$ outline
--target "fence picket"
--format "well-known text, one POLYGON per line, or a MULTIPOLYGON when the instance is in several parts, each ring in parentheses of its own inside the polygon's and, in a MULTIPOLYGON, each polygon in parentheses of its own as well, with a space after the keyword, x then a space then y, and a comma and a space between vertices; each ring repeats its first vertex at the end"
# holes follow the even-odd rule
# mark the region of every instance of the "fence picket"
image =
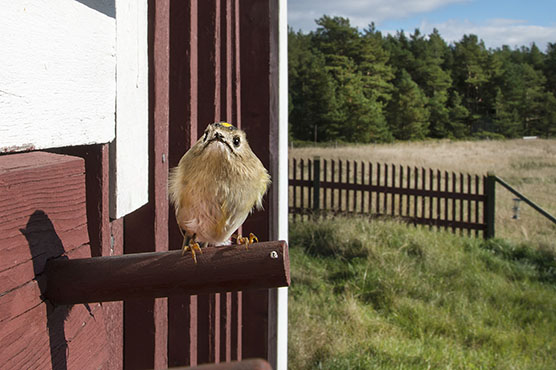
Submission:
MULTIPOLYGON (((479 194, 480 192, 480 179, 478 175, 476 175, 475 178, 475 194, 479 194)), ((475 222, 478 223, 479 223, 479 205, 478 201, 475 201, 475 222)), ((480 231, 476 230, 476 236, 478 236, 479 232, 480 231)))
MULTIPOLYGON (((328 192, 328 188, 324 186, 320 186, 323 190, 323 200, 322 198, 323 206, 323 210, 329 209, 331 207, 327 207, 328 192)), ((327 165, 328 162, 325 158, 323 161, 323 175, 322 177, 325 183, 328 181, 327 174, 328 174, 328 170, 327 165)))
MULTIPOLYGON (((403 167, 401 164, 399 167, 399 186, 400 188, 404 188, 403 184, 403 180, 404 174, 403 167)), ((399 216, 403 216, 403 194, 400 194, 399 197, 399 208, 398 213, 399 211, 399 216)))
MULTIPOLYGON (((358 183, 357 176, 357 161, 354 161, 353 164, 353 183, 357 184, 358 183)), ((356 190, 354 191, 353 192, 353 212, 356 213, 357 213, 357 197, 358 191, 356 190)))
POLYGON ((297 206, 297 185, 295 180, 297 180, 297 161, 294 157, 293 161, 292 170, 294 184, 293 187, 293 206, 294 210, 293 211, 295 216, 297 214, 296 210, 297 206))
MULTIPOLYGON (((379 215, 380 215, 380 191, 377 190, 376 195, 376 206, 375 204, 376 210, 376 214, 379 215)), ((377 187, 380 188, 381 181, 380 177, 381 173, 381 167, 380 163, 377 163, 377 174, 376 178, 377 182, 377 187)))
MULTIPOLYGON (((313 177, 312 172, 313 174, 312 168, 313 170, 312 160, 308 159, 307 162, 308 179, 310 183, 313 183, 313 177)), ((312 187, 308 186, 307 188, 308 196, 309 199, 308 206, 310 209, 313 208, 313 196, 312 187)))
MULTIPOLYGON (((373 166, 372 162, 369 162, 369 172, 368 176, 369 184, 369 188, 373 185, 372 177, 373 171, 373 166)), ((371 214, 372 212, 372 193, 370 189, 369 189, 368 193, 368 213, 371 214)))
MULTIPOLYGON (((331 183, 337 182, 335 180, 335 165, 336 161, 335 160, 331 160, 331 174, 330 179, 331 177, 331 183)), ((331 189, 331 210, 336 210, 335 197, 336 189, 331 189)))
MULTIPOLYGON (((460 213, 459 221, 464 221, 464 214, 463 209, 464 211, 464 206, 463 202, 464 202, 463 198, 461 198, 459 199, 460 207, 459 209, 460 213)), ((460 174, 460 186, 459 193, 464 194, 464 175, 462 174, 460 174)), ((463 228, 460 228, 460 233, 462 236, 464 231, 463 228)))
MULTIPOLYGON (((470 223, 471 221, 471 201, 468 199, 466 199, 467 209, 467 222, 470 223)), ((471 175, 469 174, 467 174, 467 189, 466 194, 470 194, 472 193, 471 189, 472 189, 471 175)), ((468 229, 467 230, 467 235, 470 236, 472 230, 468 229)))
MULTIPOLYGON (((430 196, 429 199, 429 220, 431 220, 431 223, 428 225, 430 226, 429 229, 432 229, 433 211, 433 203, 434 197, 430 196)), ((432 191, 433 189, 434 178, 433 171, 432 169, 429 169, 429 190, 432 191)))
MULTIPOLYGON (((452 226, 452 230, 454 233, 456 229, 455 225, 456 217, 456 199, 454 198, 452 198, 452 221, 453 221, 452 226)), ((455 193, 456 193, 456 174, 452 172, 452 192, 455 193)))
MULTIPOLYGON (((410 210, 411 198, 410 194, 407 194, 406 199, 406 216, 409 217, 411 216, 410 210)), ((411 169, 408 165, 407 167, 407 174, 406 189, 410 189, 411 187, 411 181, 410 183, 411 175, 411 169)))
MULTIPOLYGON (((396 176, 395 164, 391 164, 392 171, 391 178, 391 186, 392 188, 396 188, 395 178, 396 176)), ((396 195, 397 194, 393 193, 391 195, 391 215, 394 216, 395 214, 395 201, 396 195)), ((399 195, 398 198, 399 200, 399 195)))
MULTIPOLYGON (((445 220, 448 221, 449 221, 449 198, 447 197, 445 197, 445 220)), ((448 171, 445 171, 445 192, 448 193, 449 191, 449 175, 448 171)), ((447 223, 445 226, 445 229, 447 229, 448 225, 447 223)))
MULTIPOLYGON (((437 208, 436 219, 439 220, 441 219, 441 198, 437 198, 436 200, 437 208)), ((441 191, 441 174, 440 170, 437 170, 437 191, 441 191)), ((440 224, 441 223, 437 222, 437 229, 440 228, 440 224)))
MULTIPOLYGON (((305 198, 306 200, 305 193, 305 187, 303 186, 300 187, 301 192, 300 197, 300 203, 301 209, 305 209, 305 198)), ((300 168, 301 170, 300 175, 300 179, 303 183, 304 179, 304 159, 301 159, 300 162, 300 168)))
MULTIPOLYGON (((414 195, 413 204, 414 202, 414 208, 413 217, 416 218, 418 217, 418 195, 414 195)), ((418 189, 419 172, 417 167, 414 167, 414 189, 418 189)))
MULTIPOLYGON (((364 214, 365 212, 364 204, 365 192, 364 190, 361 190, 361 196, 360 203, 361 213, 364 214)), ((365 182, 365 164, 362 160, 361 165, 361 184, 363 185, 365 182)))
POLYGON ((386 189, 388 188, 388 181, 389 175, 388 177, 389 172, 388 168, 389 168, 387 164, 384 164, 384 185, 385 187, 383 201, 383 205, 382 210, 383 214, 386 214, 387 210, 388 192, 386 189))
MULTIPOLYGON (((345 193, 345 209, 349 214, 350 208, 350 204, 349 200, 350 196, 350 190, 348 189, 345 193)), ((348 159, 346 162, 346 184, 349 184, 350 182, 350 162, 348 159)))
MULTIPOLYGON (((339 180, 338 182, 342 184, 344 183, 343 179, 343 175, 342 166, 343 162, 342 160, 338 160, 338 174, 339 180)), ((338 211, 342 212, 343 192, 342 187, 341 189, 340 187, 338 194, 338 211)))
MULTIPOLYGON (((425 190, 426 182, 426 172, 424 168, 421 168, 421 189, 424 190, 425 190)), ((425 218, 426 217, 425 208, 425 196, 421 196, 421 209, 420 216, 421 218, 425 218)))

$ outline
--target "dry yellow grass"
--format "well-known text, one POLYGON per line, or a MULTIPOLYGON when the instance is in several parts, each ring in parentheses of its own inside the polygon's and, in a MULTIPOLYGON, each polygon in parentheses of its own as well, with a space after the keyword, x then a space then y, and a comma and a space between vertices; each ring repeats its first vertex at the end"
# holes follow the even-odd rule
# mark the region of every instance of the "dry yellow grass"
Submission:
MULTIPOLYGON (((553 215, 556 215, 556 139, 544 140, 531 140, 483 141, 440 141, 412 142, 392 144, 343 146, 336 148, 298 148, 290 149, 290 157, 301 158, 309 158, 316 156, 326 159, 346 159, 398 164, 481 175, 491 171, 503 179, 519 191, 553 215)), ((556 226, 527 205, 522 203, 521 208, 520 219, 516 220, 512 219, 513 195, 498 184, 496 202, 496 236, 518 241, 527 241, 556 251, 556 226)))

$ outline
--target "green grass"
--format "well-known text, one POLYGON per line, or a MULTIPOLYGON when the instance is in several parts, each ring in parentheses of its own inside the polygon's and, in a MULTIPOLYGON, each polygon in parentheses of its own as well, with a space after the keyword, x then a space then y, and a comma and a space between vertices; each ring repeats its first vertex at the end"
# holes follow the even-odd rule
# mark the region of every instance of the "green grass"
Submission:
POLYGON ((543 369, 556 368, 556 257, 553 250, 513 244, 500 240, 488 241, 408 226, 394 221, 371 221, 349 217, 316 221, 292 222, 290 226, 290 252, 292 279, 289 308, 289 368, 294 369, 512 369, 543 369))

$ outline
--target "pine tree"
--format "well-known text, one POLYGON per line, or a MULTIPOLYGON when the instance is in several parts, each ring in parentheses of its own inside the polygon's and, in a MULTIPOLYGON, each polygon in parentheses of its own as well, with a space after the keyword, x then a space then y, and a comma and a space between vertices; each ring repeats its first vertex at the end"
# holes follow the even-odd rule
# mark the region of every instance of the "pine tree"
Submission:
POLYGON ((334 96, 335 85, 333 79, 326 71, 326 67, 323 55, 310 48, 310 37, 299 33, 295 33, 290 29, 289 36, 289 92, 290 112, 289 117, 290 131, 296 139, 307 140, 314 140, 315 129, 320 140, 326 140, 334 138, 327 138, 324 134, 326 126, 330 124, 330 112, 337 109, 337 103, 334 96))
POLYGON ((468 122, 470 113, 469 112, 462 102, 462 98, 457 91, 453 91, 450 98, 449 105, 450 128, 449 130, 454 138, 463 138, 469 135, 470 133, 468 122))
POLYGON ((449 74, 444 68, 445 61, 446 57, 450 51, 448 46, 442 38, 436 29, 431 33, 428 39, 419 49, 423 50, 418 58, 424 62, 417 68, 416 72, 422 82, 421 86, 428 99, 427 106, 430 112, 430 135, 437 138, 445 137, 449 137, 453 134, 449 129, 450 125, 449 118, 449 110, 447 104, 449 95, 448 90, 452 85, 452 80, 449 74))
POLYGON ((399 75, 395 82, 396 90, 389 105, 389 121, 395 138, 401 140, 422 140, 427 136, 429 123, 429 112, 425 105, 427 100, 424 94, 416 83, 412 80, 410 75, 405 70, 401 70, 399 75))
POLYGON ((489 80, 486 68, 488 60, 488 53, 482 41, 480 41, 476 35, 464 35, 461 41, 455 44, 454 53, 454 68, 452 72, 455 87, 462 96, 464 105, 470 113, 470 119, 467 123, 470 129, 478 122, 487 110, 484 105, 485 99, 485 89, 486 85, 489 80))
POLYGON ((363 32, 350 25, 349 18, 324 16, 317 20, 318 29, 308 34, 289 32, 290 125, 292 135, 297 139, 312 140, 316 131, 319 141, 340 140, 359 142, 377 142, 395 139, 414 140, 430 137, 464 138, 485 131, 511 137, 523 135, 556 135, 556 43, 549 43, 545 54, 534 44, 513 49, 507 46, 489 50, 476 35, 467 35, 450 47, 436 29, 426 37, 417 29, 408 37, 402 30, 395 35, 382 35, 372 23, 363 32))
POLYGON ((555 95, 551 92, 547 92, 545 97, 544 114, 542 120, 542 126, 540 127, 539 134, 548 137, 552 137, 556 136, 556 99, 555 95))
POLYGON ((546 101, 548 97, 544 89, 545 79, 541 72, 535 70, 530 64, 522 64, 521 69, 524 89, 521 91, 520 102, 520 107, 519 112, 523 126, 522 131, 524 135, 539 135, 544 133, 543 120, 546 101))
POLYGON ((503 94, 500 88, 497 89, 495 108, 496 109, 495 118, 495 132, 510 138, 520 136, 520 118, 516 107, 508 103, 503 94))
POLYGON ((346 18, 324 16, 317 20, 318 28, 312 35, 312 44, 314 49, 319 51, 324 57, 327 72, 334 82, 334 88, 333 92, 336 109, 329 111, 328 118, 330 124, 325 127, 326 137, 358 142, 387 141, 391 139, 384 116, 383 107, 390 98, 391 86, 388 80, 392 78, 391 70, 386 64, 389 55, 382 49, 380 37, 373 34, 374 30, 369 30, 364 37, 356 28, 350 26, 349 22, 346 18))
POLYGON ((544 62, 543 71, 546 78, 546 87, 547 91, 551 92, 556 95, 556 43, 548 43, 546 57, 544 62))

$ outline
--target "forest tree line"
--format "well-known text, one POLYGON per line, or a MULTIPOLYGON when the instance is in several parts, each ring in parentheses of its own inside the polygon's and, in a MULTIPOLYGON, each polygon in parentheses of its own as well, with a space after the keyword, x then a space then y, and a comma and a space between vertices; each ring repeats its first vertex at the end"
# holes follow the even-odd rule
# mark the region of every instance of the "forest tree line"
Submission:
POLYGON ((435 29, 430 35, 422 35, 418 29, 409 35, 399 31, 396 35, 384 35, 372 25, 362 31, 352 26, 347 18, 323 16, 316 21, 318 28, 307 34, 289 29, 289 114, 290 132, 293 139, 302 140, 361 142, 386 142, 394 140, 421 140, 427 138, 447 138, 545 136, 556 136, 556 43, 549 43, 544 53, 534 44, 517 48, 503 47, 489 50, 476 35, 466 35, 458 42, 449 45, 435 29))

